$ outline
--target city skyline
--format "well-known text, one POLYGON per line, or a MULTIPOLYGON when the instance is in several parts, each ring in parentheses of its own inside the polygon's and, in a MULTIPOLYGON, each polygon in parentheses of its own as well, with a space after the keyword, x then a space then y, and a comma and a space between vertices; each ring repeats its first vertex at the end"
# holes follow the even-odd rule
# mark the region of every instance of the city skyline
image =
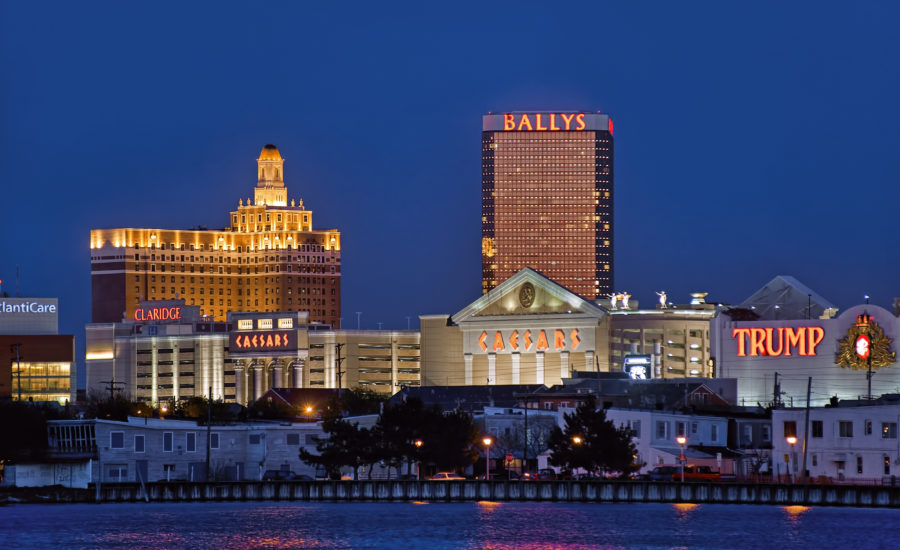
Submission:
POLYGON ((314 207, 322 227, 339 227, 344 238, 343 326, 366 328, 414 328, 421 314, 453 313, 480 294, 480 191, 478 133, 486 112, 555 109, 603 111, 616 120, 616 291, 628 291, 644 306, 654 305, 655 291, 666 290, 674 302, 686 302, 690 291, 707 291, 712 301, 740 302, 776 275, 792 275, 844 309, 872 297, 872 302, 891 308, 898 264, 886 251, 897 194, 891 161, 900 143, 900 110, 893 100, 900 81, 889 54, 897 49, 888 14, 780 8, 780 20, 771 21, 764 9, 731 26, 709 27, 712 16, 677 10, 672 21, 593 7, 584 14, 604 21, 611 45, 602 62, 593 58, 590 37, 555 31, 545 44, 524 42, 501 74, 478 67, 479 41, 458 41, 454 24, 501 43, 532 22, 529 13, 469 12, 425 30, 379 14, 353 13, 346 22, 346 35, 359 35, 326 51, 311 48, 335 27, 313 25, 345 16, 287 5, 278 21, 251 10, 221 9, 219 30, 195 36, 191 25, 207 15, 189 6, 179 22, 124 6, 104 14, 65 6, 38 18, 31 6, 6 4, 0 18, 5 73, 0 167, 8 210, 0 235, 2 289, 15 296, 16 265, 21 267, 21 295, 60 297, 60 331, 81 341, 90 315, 89 230, 101 227, 227 227, 227 213, 254 182, 251 163, 264 143, 275 143, 289 162, 291 191, 314 207), (759 27, 766 28, 768 40, 757 49, 747 48, 759 27), (369 25, 371 15, 396 33, 392 40, 369 25), (508 26, 480 24, 502 14, 508 26), (116 23, 139 15, 147 17, 126 27, 116 23), (838 45, 829 38, 837 27, 845 38, 838 45), (286 38, 302 28, 298 44, 286 38), (158 28, 165 28, 167 39, 157 41, 158 28))

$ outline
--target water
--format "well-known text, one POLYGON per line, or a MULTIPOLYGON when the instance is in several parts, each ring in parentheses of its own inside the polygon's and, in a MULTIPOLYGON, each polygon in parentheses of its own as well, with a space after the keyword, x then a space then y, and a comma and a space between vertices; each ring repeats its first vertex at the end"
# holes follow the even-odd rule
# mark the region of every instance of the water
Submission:
POLYGON ((240 503, 17 505, 0 508, 0 540, 6 548, 396 548, 407 550, 477 548, 496 550, 513 549, 661 549, 680 548, 703 549, 900 549, 900 510, 881 509, 691 504, 492 503, 240 503))

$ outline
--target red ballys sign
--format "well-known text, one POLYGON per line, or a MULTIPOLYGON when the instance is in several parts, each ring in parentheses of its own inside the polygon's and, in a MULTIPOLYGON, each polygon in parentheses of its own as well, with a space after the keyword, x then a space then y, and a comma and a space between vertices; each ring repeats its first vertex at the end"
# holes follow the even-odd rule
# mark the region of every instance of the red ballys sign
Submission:
POLYGON ((155 307, 153 308, 137 308, 134 313, 134 317, 135 321, 162 321, 181 320, 181 307, 155 307))
POLYGON ((281 351, 296 350, 297 346, 296 337, 296 333, 288 331, 264 331, 262 332, 242 332, 232 333, 230 339, 230 351, 235 352, 272 351, 281 351))
POLYGON ((815 356, 817 347, 824 338, 824 329, 820 327, 807 327, 749 328, 737 328, 733 329, 732 337, 738 339, 738 349, 737 356, 790 356, 794 354, 801 356, 815 356))
POLYGON ((582 131, 586 129, 585 113, 524 113, 520 114, 512 113, 503 114, 505 131, 582 131))
MULTIPOLYGON (((491 351, 530 351, 533 347, 535 351, 546 351, 552 349, 545 330, 540 330, 534 340, 531 330, 526 330, 520 334, 518 330, 513 330, 508 338, 504 338, 500 331, 496 331, 490 346, 491 351)), ((569 348, 573 351, 577 349, 580 343, 579 330, 574 328, 568 335, 563 331, 558 329, 553 332, 553 341, 552 348, 556 350, 564 350, 567 346, 567 335, 569 348)), ((483 331, 478 339, 478 344, 482 351, 488 351, 488 333, 483 331)))

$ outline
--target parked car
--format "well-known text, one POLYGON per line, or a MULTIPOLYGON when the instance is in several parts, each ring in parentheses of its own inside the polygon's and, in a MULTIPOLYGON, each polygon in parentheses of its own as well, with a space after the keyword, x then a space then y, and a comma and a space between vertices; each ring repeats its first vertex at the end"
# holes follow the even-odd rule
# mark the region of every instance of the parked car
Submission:
POLYGON ((314 481, 313 477, 310 476, 305 474, 296 474, 290 478, 290 480, 295 481, 314 481))
MULTIPOLYGON (((730 475, 724 475, 719 472, 714 471, 708 466, 695 466, 691 465, 684 468, 684 481, 734 481, 736 476, 730 475)), ((672 480, 680 481, 681 477, 681 473, 680 469, 676 467, 676 471, 672 476, 672 480)))
POLYGON ((265 481, 282 481, 289 480, 293 478, 295 474, 291 471, 277 470, 266 470, 263 475, 262 480, 265 481))
POLYGON ((537 472, 527 472, 523 473, 521 479, 524 481, 540 481, 557 480, 557 475, 553 470, 549 469, 543 469, 537 472))
POLYGON ((656 466, 649 474, 649 479, 653 481, 671 481, 674 474, 680 474, 680 468, 677 466, 656 466))
POLYGON ((466 478, 454 472, 439 472, 428 478, 431 480, 441 480, 445 481, 456 480, 465 480, 466 478))

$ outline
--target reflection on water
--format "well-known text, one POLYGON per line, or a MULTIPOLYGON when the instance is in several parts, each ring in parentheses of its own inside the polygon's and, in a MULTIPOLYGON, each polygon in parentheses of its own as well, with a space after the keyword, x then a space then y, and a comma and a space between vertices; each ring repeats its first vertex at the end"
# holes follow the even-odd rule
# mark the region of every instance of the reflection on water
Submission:
POLYGON ((471 548, 506 550, 525 548, 574 550, 589 549, 722 549, 837 548, 858 546, 864 540, 868 549, 900 547, 900 510, 813 507, 692 504, 602 504, 547 502, 479 502, 470 503, 175 503, 79 505, 14 505, 0 511, 0 540, 14 540, 20 548, 236 548, 396 548, 458 549, 471 548))

